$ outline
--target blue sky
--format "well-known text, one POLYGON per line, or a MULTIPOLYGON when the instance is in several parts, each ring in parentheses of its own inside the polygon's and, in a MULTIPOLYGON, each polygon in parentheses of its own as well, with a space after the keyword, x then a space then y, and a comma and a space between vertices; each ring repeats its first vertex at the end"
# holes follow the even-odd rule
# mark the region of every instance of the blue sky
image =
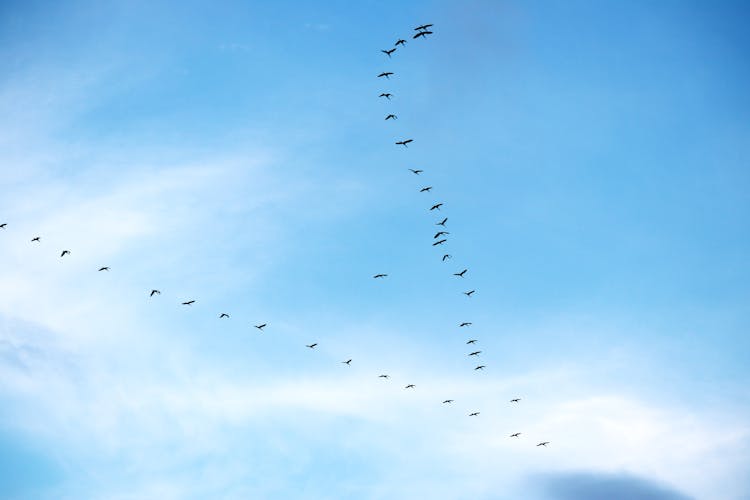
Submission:
POLYGON ((750 119, 747 7, 740 2, 408 2, 80 2, 3 2, 0 10, 0 224, 0 377, 0 491, 4 498, 384 498, 461 498, 563 500, 570 498, 741 499, 750 497, 749 301, 750 119), (447 217, 449 262, 430 244, 440 218, 447 217), (485 372, 474 372, 466 339, 475 338, 485 372), (434 22, 434 36, 413 41, 413 26, 434 22), (389 59, 381 52, 401 37, 409 41, 389 59), (396 74, 389 82, 375 76, 386 69, 396 74), (413 137, 407 150, 392 142, 413 137), (468 267, 466 279, 451 276, 468 267), (437 216, 429 207, 444 202, 437 216))

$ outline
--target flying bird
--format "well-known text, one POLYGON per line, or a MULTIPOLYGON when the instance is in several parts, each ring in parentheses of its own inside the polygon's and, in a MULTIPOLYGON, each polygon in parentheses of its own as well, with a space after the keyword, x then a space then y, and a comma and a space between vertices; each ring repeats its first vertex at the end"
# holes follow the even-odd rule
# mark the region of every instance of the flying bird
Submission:
POLYGON ((471 297, 472 294, 475 293, 475 290, 469 290, 471 291, 463 292, 463 293, 469 297, 471 297))
POLYGON ((374 278, 383 278, 389 276, 386 274, 377 274, 372 277, 374 278))
POLYGON ((535 446, 538 446, 536 447, 542 446, 546 447, 549 443, 549 442, 544 441, 546 442, 541 442, 535 446))
POLYGON ((394 114, 388 114, 385 118, 385 120, 391 119, 396 120, 397 118, 398 117, 394 114))
POLYGON ((268 324, 264 323, 260 325, 254 325, 254 327, 262 331, 264 327, 268 326, 266 325, 268 324))
POLYGON ((428 35, 433 34, 433 32, 429 31, 421 31, 419 32, 412 37, 415 39, 421 37, 425 37, 428 35))
POLYGON ((510 400, 511 403, 516 403, 520 402, 521 398, 515 398, 510 400))
POLYGON ((410 384, 404 387, 406 388, 404 389, 415 388, 415 385, 414 384, 410 384))
POLYGON ((382 72, 382 73, 377 76, 380 77, 387 77, 385 78, 389 79, 389 76, 395 74, 392 72, 382 72))
POLYGON ((471 353, 467 356, 475 356, 479 355, 482 351, 476 351, 471 353))
POLYGON ((350 364, 352 360, 353 359, 349 359, 346 361, 342 361, 343 365, 344 364, 350 365, 350 364))
POLYGON ((413 139, 406 139, 408 140, 404 140, 395 142, 396 145, 403 145, 404 147, 408 147, 407 144, 413 142, 413 139))
POLYGON ((462 279, 467 271, 467 269, 464 269, 464 270, 458 273, 454 273, 454 276, 462 277, 462 279))
POLYGON ((441 403, 445 404, 449 404, 453 402, 455 400, 449 399, 447 400, 445 400, 441 403))
POLYGON ((392 53, 396 51, 396 48, 393 48, 389 50, 382 50, 380 51, 384 53, 390 58, 392 53))
POLYGON ((5 229, 7 225, 7 223, 4 223, 0 224, 0 229, 5 229))
POLYGON ((446 239, 442 239, 433 243, 432 246, 436 246, 444 243, 448 240, 446 239))
POLYGON ((379 378, 385 378, 385 379, 389 378, 389 375, 385 374, 381 374, 380 376, 379 374, 379 378))
POLYGON ((220 319, 225 318, 229 318, 229 315, 226 313, 221 313, 219 317, 220 319))
POLYGON ((444 228, 446 223, 448 219, 447 217, 440 222, 436 223, 436 225, 444 226, 444 228))
POLYGON ((474 413, 470 413, 469 416, 478 416, 480 412, 472 412, 474 413))
POLYGON ((485 367, 485 365, 481 365, 477 366, 474 370, 476 371, 477 370, 483 370, 485 367))
POLYGON ((472 323, 470 322, 463 322, 458 326, 460 327, 464 327, 472 325, 472 323))
POLYGON ((438 231, 433 238, 436 239, 441 236, 450 234, 449 232, 445 231, 438 231))
POLYGON ((442 261, 446 261, 444 260, 449 259, 453 257, 449 254, 445 254, 442 258, 442 261))
POLYGON ((422 192, 429 192, 432 188, 432 186, 428 186, 423 188, 420 190, 420 194, 422 192))
POLYGON ((109 271, 110 269, 111 268, 104 266, 106 267, 102 267, 98 269, 99 272, 104 271, 109 271))
POLYGON ((188 306, 193 304, 194 302, 195 304, 195 300, 190 300, 188 301, 182 302, 182 305, 188 305, 188 306))
POLYGON ((31 242, 40 242, 40 237, 38 236, 33 238, 32 237, 31 242))
POLYGON ((511 437, 517 437, 521 435, 521 433, 519 432, 515 433, 514 433, 509 436, 511 437))
POLYGON ((154 289, 152 289, 149 296, 152 297, 155 295, 159 295, 162 293, 158 290, 154 289))
POLYGON ((400 39, 395 42, 395 46, 404 45, 407 43, 406 40, 400 39))
POLYGON ((391 93, 382 93, 378 96, 381 97, 386 97, 389 101, 392 95, 391 93))
POLYGON ((68 250, 63 250, 60 256, 61 258, 68 254, 70 254, 70 251, 68 250))
POLYGON ((423 170, 417 169, 418 170, 413 169, 409 169, 411 172, 417 175, 418 175, 423 172, 423 170))
POLYGON ((312 343, 314 344, 306 345, 307 348, 313 349, 319 344, 315 343, 312 343))
POLYGON ((478 341, 476 339, 472 339, 466 342, 467 346, 469 344, 474 344, 478 341))
POLYGON ((413 29, 416 31, 426 30, 434 25, 432 24, 424 24, 413 29))
POLYGON ((433 205, 430 209, 430 211, 435 210, 435 209, 440 210, 440 208, 443 204, 444 203, 440 203, 433 205))

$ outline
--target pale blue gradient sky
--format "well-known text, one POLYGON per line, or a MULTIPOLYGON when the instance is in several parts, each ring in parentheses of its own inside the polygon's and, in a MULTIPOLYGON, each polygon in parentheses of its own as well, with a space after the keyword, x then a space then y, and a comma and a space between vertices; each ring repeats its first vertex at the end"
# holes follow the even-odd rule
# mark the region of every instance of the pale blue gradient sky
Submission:
POLYGON ((80 2, 4 2, 0 7, 0 221, 0 334, 0 489, 8 498, 566 498, 617 489, 663 498, 746 498, 750 495, 749 292, 750 36, 745 28, 748 10, 741 2, 427 2, 80 2), (448 264, 430 244, 440 216, 449 216, 448 264), (475 372, 464 341, 477 337, 486 372, 475 372), (411 40, 413 26, 434 22, 432 38, 411 40), (389 59, 380 52, 401 37, 409 42, 389 59), (375 76, 385 69, 397 73, 389 82, 375 76), (436 202, 445 202, 439 216, 427 209, 436 202), (472 321, 470 333, 456 328, 460 321, 472 321), (407 150, 392 143, 414 137, 407 150), (517 408, 506 404, 515 395, 524 399, 517 408), (465 280, 450 275, 467 267, 465 280), (251 326, 267 321, 263 335, 251 326), (425 169, 419 179, 406 168, 425 169), (179 303, 196 298, 189 311, 179 303), (470 300, 459 292, 478 289, 470 300), (152 287, 164 294, 148 300, 152 287))

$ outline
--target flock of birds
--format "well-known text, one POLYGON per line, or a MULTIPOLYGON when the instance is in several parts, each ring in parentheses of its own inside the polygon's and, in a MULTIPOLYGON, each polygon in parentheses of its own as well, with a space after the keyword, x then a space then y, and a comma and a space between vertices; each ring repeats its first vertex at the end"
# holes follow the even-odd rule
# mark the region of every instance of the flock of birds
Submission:
MULTIPOLYGON (((445 217, 435 223, 440 229, 434 234, 432 246, 437 247, 446 243, 449 232, 445 230, 449 217, 445 217)), ((433 34, 432 24, 425 24, 414 28, 415 34, 411 37, 415 39, 424 39, 433 34)), ((393 47, 382 51, 390 59, 399 47, 405 47, 407 41, 403 39, 398 39, 393 47)), ((412 138, 395 141, 396 145, 408 148, 408 144, 413 143, 412 138)), ((390 71, 385 71, 376 76, 390 80, 394 73, 390 71)), ((468 269, 464 269, 458 272, 453 273, 453 276, 464 279, 468 269)), ((161 294, 160 290, 152 289, 147 293, 150 299, 161 294)), ((432 205, 428 211, 440 210, 444 203, 440 202, 432 205)), ((384 98, 390 101, 394 94, 387 92, 382 92, 379 97, 384 98)), ((252 326, 262 332, 267 327, 268 323, 262 323, 252 326)), ((34 244, 41 244, 42 236, 34 236, 30 241, 34 244)), ((196 302, 195 298, 181 302, 183 306, 191 306, 196 302)), ((385 273, 378 273, 373 276, 374 279, 385 279, 389 275, 385 273)), ((481 349, 468 353, 468 357, 477 357, 482 353, 481 349)), ((466 328, 472 326, 472 321, 459 323, 459 328, 466 328)), ((71 250, 63 249, 60 254, 61 259, 71 254, 71 250)), ((386 115, 385 120, 396 120, 397 116, 393 112, 386 115)), ((407 169, 419 177, 424 171, 420 169, 407 169)), ((433 186, 426 186, 420 189, 420 193, 431 192, 433 186)), ((462 293, 470 298, 477 290, 471 289, 462 293)), ((481 371, 487 367, 483 364, 477 364, 473 371, 481 371)), ((98 267, 98 272, 107 272, 111 270, 109 266, 98 267)), ((305 348, 314 349, 318 346, 318 342, 306 344, 305 348)), ((218 315, 218 319, 226 319, 230 317, 228 313, 223 312, 218 315)), ((467 339, 466 345, 474 345, 480 340, 476 339, 467 339)), ((522 398, 514 398, 509 400, 510 404, 519 404, 522 398)), ((480 411, 472 411, 467 415, 474 418, 480 415, 480 411)), ((450 254, 444 253, 441 260, 444 262, 452 258, 450 254)), ((517 438, 521 436, 522 432, 515 432, 509 435, 510 438, 517 438)), ((405 385, 404 389, 415 389, 417 385, 410 383, 405 385)), ((538 442, 537 447, 545 447, 550 443, 547 441, 538 442)), ((348 358, 340 363, 350 366, 353 360, 348 358)), ((441 402, 448 405, 454 403, 454 399, 446 399, 441 402)), ((380 374, 378 378, 387 379, 391 377, 387 374, 380 374)), ((6 229, 8 223, 0 223, 0 230, 6 229)))

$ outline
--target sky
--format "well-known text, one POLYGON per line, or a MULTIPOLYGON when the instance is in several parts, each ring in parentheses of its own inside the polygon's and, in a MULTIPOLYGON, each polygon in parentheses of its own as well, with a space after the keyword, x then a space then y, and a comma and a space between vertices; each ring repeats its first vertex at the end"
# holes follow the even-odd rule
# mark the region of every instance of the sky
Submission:
POLYGON ((0 497, 10 499, 350 499, 750 499, 750 264, 750 68, 747 5, 742 2, 542 1, 180 2, 49 1, 0 3, 0 225, 0 356, 0 497), (432 36, 413 40, 414 26, 432 22, 432 36), (447 243, 431 246, 445 216, 447 243), (380 52, 406 38, 391 58, 380 52), (406 149, 393 142, 413 138, 406 149))

